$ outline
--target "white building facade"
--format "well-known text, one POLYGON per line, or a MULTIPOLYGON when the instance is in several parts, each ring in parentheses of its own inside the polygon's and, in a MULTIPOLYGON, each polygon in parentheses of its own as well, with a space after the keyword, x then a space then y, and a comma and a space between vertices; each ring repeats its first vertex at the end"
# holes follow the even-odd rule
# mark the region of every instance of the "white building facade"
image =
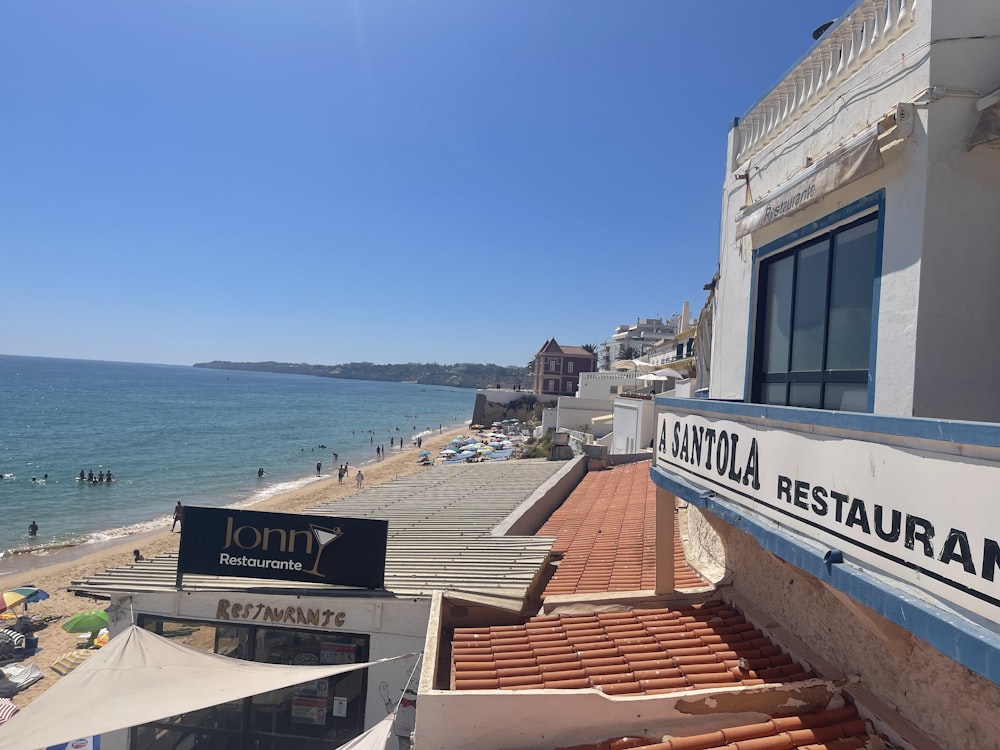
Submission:
POLYGON ((989 333, 999 327, 1000 151, 974 137, 984 118, 997 117, 994 92, 1000 87, 1000 9, 993 0, 859 0, 729 132, 717 281, 714 289, 709 399, 657 398, 656 492, 689 501, 688 554, 725 573, 734 592, 755 602, 810 648, 944 747, 1000 748, 1000 719, 982 708, 1000 700, 1000 516, 994 496, 1000 473, 1000 396, 994 384, 1000 350, 989 333))

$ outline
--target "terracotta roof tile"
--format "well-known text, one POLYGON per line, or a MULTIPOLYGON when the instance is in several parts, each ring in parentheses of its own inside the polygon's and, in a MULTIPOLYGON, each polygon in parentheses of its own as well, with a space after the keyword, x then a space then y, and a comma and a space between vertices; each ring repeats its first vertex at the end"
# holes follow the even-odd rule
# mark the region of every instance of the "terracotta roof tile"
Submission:
MULTIPOLYGON (((479 629, 456 628, 452 645, 452 666, 456 690, 536 686, 563 689, 596 688, 610 694, 656 693, 699 686, 753 684, 799 681, 814 676, 763 636, 734 609, 716 600, 672 610, 663 608, 620 612, 533 618, 521 625, 492 628, 485 637, 479 629)), ((790 724, 784 731, 809 727, 790 724)))
MULTIPOLYGON (((655 487, 649 476, 650 462, 639 462, 604 471, 588 473, 570 496, 539 530, 537 535, 556 537, 551 551, 562 555, 562 559, 542 596, 642 590, 655 588, 655 487)), ((707 583, 686 564, 680 542, 679 526, 675 524, 675 584, 677 588, 703 587, 707 583)))
MULTIPOLYGON (((554 750, 790 750, 855 750, 866 747, 871 735, 864 721, 860 720, 854 706, 845 706, 844 708, 775 719, 768 721, 727 728, 702 734, 662 739, 631 737, 608 739, 595 744, 560 748, 554 750)), ((886 748, 892 747, 882 739, 886 748)))

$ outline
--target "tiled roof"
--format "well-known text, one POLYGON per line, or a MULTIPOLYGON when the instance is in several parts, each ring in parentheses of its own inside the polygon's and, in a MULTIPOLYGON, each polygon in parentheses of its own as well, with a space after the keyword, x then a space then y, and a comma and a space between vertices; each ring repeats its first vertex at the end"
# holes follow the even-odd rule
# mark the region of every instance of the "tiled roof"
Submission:
MULTIPOLYGON (((455 466, 405 477, 305 511, 309 514, 384 519, 389 522, 384 588, 400 596, 428 596, 440 590, 475 592, 521 602, 535 586, 550 558, 551 539, 540 536, 493 536, 493 529, 557 475, 572 468, 571 463, 531 459, 455 466)), ((147 563, 110 570, 73 583, 72 589, 102 597, 125 592, 176 592, 177 555, 162 555, 147 563)), ((289 583, 284 581, 193 575, 184 575, 184 590, 294 589, 304 594, 327 594, 334 588, 326 584, 289 583)))
POLYGON ((612 695, 655 694, 713 686, 753 685, 804 680, 815 676, 776 646, 739 613, 720 601, 673 609, 638 609, 626 612, 537 616, 520 625, 456 628, 452 645, 453 687, 458 690, 549 688, 576 689, 595 688, 612 695))
MULTIPOLYGON (((570 496, 539 530, 537 535, 556 538, 552 553, 563 555, 558 567, 546 588, 543 596, 649 590, 655 588, 655 504, 656 488, 650 477, 651 462, 645 461, 587 474, 570 496)), ((679 525, 675 523, 674 546, 675 588, 701 587, 708 584, 686 562, 680 540, 679 525)))
POLYGON ((850 705, 836 709, 799 715, 773 718, 769 721, 733 727, 695 736, 675 737, 665 740, 637 737, 624 737, 595 744, 558 748, 557 750, 789 750, 794 748, 804 750, 855 750, 873 747, 890 747, 883 741, 879 744, 868 744, 873 736, 866 722, 859 718, 855 705, 850 705))

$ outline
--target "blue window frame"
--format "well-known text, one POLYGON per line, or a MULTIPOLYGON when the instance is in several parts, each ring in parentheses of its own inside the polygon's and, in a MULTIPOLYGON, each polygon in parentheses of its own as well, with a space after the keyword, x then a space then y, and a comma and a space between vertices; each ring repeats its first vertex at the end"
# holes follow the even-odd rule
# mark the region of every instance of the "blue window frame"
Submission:
POLYGON ((881 247, 881 209, 845 224, 841 222, 861 209, 882 201, 880 192, 810 227, 814 233, 798 242, 794 234, 763 249, 758 256, 756 327, 750 374, 750 400, 757 403, 858 412, 872 411, 871 384, 873 374, 881 247), (816 235, 815 231, 823 225, 833 227, 816 235))

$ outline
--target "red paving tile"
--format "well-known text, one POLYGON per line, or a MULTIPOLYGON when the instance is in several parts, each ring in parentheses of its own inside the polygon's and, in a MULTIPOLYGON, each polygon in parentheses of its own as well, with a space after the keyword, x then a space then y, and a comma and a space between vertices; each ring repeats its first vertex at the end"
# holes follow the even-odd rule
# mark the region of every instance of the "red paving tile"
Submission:
MULTIPOLYGON (((452 642, 452 667, 456 689, 513 689, 533 686, 564 689, 597 688, 608 694, 657 694, 678 689, 800 681, 814 676, 761 634, 734 609, 718 600, 676 609, 639 609, 626 612, 548 616, 530 619, 522 625, 481 628, 456 628, 452 642)), ((809 727, 791 722, 781 730, 787 732, 809 727)))
MULTIPOLYGON (((639 462, 604 471, 588 473, 570 496, 539 530, 536 535, 556 537, 552 552, 563 555, 556 572, 546 586, 543 596, 646 590, 655 589, 655 486, 649 476, 651 462, 639 462)), ((674 544, 675 588, 704 587, 708 583, 686 563, 680 540, 679 524, 675 524, 674 544)))
MULTIPOLYGON (((675 737, 664 740, 654 738, 626 737, 605 740, 595 744, 556 748, 555 750, 814 750, 854 750, 866 747, 871 736, 865 722, 860 719, 854 706, 845 706, 843 708, 775 719, 768 722, 749 724, 686 737, 675 737), (801 728, 790 730, 783 728, 794 724, 801 728)), ((883 746, 892 749, 891 745, 882 737, 883 746)))

